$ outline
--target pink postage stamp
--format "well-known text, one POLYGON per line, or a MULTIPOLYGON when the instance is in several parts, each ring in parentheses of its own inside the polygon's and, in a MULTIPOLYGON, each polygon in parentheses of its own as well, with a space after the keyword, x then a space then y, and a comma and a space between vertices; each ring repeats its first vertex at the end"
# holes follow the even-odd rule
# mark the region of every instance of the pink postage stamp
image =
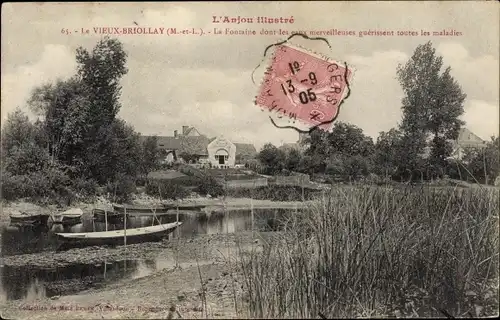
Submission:
POLYGON ((297 46, 289 44, 281 44, 276 47, 269 66, 267 68, 256 98, 255 104, 272 112, 274 117, 282 123, 284 118, 289 124, 302 130, 309 130, 316 127, 329 131, 339 113, 341 104, 349 92, 349 84, 354 71, 345 64, 340 63, 322 55, 317 54, 297 46))

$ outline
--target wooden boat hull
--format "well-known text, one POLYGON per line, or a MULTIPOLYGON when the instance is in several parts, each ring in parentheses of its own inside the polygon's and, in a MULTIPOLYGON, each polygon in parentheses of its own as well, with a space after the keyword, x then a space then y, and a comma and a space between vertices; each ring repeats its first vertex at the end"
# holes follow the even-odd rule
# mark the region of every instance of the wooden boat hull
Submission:
POLYGON ((126 213, 132 215, 135 213, 148 213, 153 215, 153 213, 157 214, 164 213, 168 213, 168 211, 179 209, 179 211, 184 210, 196 211, 200 211, 207 206, 203 205, 188 204, 172 205, 167 205, 152 207, 130 206, 126 206, 114 204, 113 208, 115 212, 123 213, 126 207, 126 213))
POLYGON ((122 213, 111 211, 107 211, 100 209, 94 209, 93 212, 93 218, 95 222, 99 222, 106 223, 106 221, 110 224, 118 224, 123 223, 124 218, 122 213))
POLYGON ((11 215, 10 217, 10 221, 12 225, 46 225, 49 217, 48 215, 39 214, 37 215, 11 215))
POLYGON ((54 216, 52 220, 53 223, 55 224, 72 225, 76 224, 81 223, 82 219, 81 217, 72 217, 58 216, 54 216))
POLYGON ((54 224, 72 225, 76 224, 81 223, 83 212, 81 209, 77 208, 73 208, 66 211, 62 212, 55 213, 51 215, 51 219, 54 224))
POLYGON ((121 245, 124 245, 124 235, 126 234, 126 243, 131 244, 147 242, 159 241, 172 232, 183 223, 180 222, 178 223, 172 223, 148 227, 129 229, 127 229, 125 234, 124 230, 119 230, 98 232, 80 233, 58 233, 56 234, 59 240, 63 242, 66 246, 70 245, 81 246, 121 245))
POLYGON ((128 214, 137 213, 150 213, 151 215, 154 213, 158 214, 159 213, 165 213, 169 210, 171 209, 171 208, 167 206, 149 207, 129 206, 125 206, 113 204, 113 210, 118 213, 124 213, 126 208, 127 215, 128 214))

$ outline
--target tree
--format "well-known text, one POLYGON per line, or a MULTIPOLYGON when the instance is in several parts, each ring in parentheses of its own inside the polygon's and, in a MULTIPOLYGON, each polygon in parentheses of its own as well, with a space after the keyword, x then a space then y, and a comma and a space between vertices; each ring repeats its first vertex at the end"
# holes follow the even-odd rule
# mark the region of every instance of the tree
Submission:
POLYGON ((142 145, 142 173, 146 175, 150 172, 158 169, 160 165, 160 154, 161 156, 160 150, 158 147, 158 136, 151 136, 146 138, 142 145))
POLYGON ((127 55, 123 48, 122 44, 119 40, 106 37, 99 41, 90 54, 86 49, 79 47, 77 50, 76 58, 78 65, 78 74, 88 93, 88 97, 91 105, 88 116, 94 128, 111 125, 119 111, 120 107, 119 99, 121 95, 120 79, 128 72, 126 65, 127 55))
POLYGON ((328 171, 331 174, 343 174, 348 169, 340 167, 348 158, 358 156, 363 157, 367 159, 366 163, 370 163, 370 158, 374 150, 374 145, 372 139, 364 134, 361 128, 354 125, 342 122, 337 122, 333 127, 331 132, 327 132, 320 130, 314 130, 306 140, 309 146, 305 153, 309 160, 312 167, 312 171, 317 172, 324 172, 328 171))
MULTIPOLYGON (((77 49, 76 58, 78 64, 77 75, 65 81, 59 81, 54 84, 45 84, 34 90, 28 103, 32 110, 43 117, 43 130, 46 134, 51 156, 63 164, 73 167, 73 175, 94 179, 100 182, 104 182, 116 177, 118 173, 137 172, 140 166, 136 156, 130 156, 130 150, 140 150, 136 135, 133 129, 127 126, 120 120, 116 116, 121 106, 119 102, 121 91, 120 78, 128 72, 125 65, 127 55, 123 49, 123 45, 117 40, 106 37, 97 43, 91 52, 81 47, 77 49), (136 163, 136 168, 130 167, 130 163, 136 163)), ((142 152, 138 151, 137 156, 142 152)))
POLYGON ((263 147, 259 154, 258 153, 258 158, 260 162, 263 166, 266 174, 276 174, 280 172, 284 168, 286 156, 284 152, 275 146, 270 143, 266 143, 263 147))
POLYGON ((500 144, 499 137, 492 137, 485 148, 477 149, 470 149, 466 151, 463 161, 465 163, 468 170, 473 176, 473 180, 476 180, 481 183, 493 184, 496 178, 500 173, 500 144))
POLYGON ((373 158, 374 162, 374 167, 375 173, 381 175, 386 176, 391 176, 396 173, 398 167, 400 162, 400 155, 402 154, 402 150, 400 150, 401 142, 401 132, 394 128, 386 132, 380 132, 380 134, 375 145, 375 150, 373 158))
POLYGON ((142 147, 139 138, 139 134, 134 131, 133 127, 129 125, 124 121, 120 119, 115 119, 111 125, 107 127, 100 128, 96 135, 100 143, 91 144, 84 154, 83 160, 88 171, 84 176, 91 176, 97 181, 101 183, 113 181, 119 177, 128 176, 135 176, 140 172, 142 147))
POLYGON ((82 162, 81 154, 86 148, 85 140, 88 133, 92 128, 92 124, 89 120, 88 115, 90 107, 90 103, 87 94, 82 83, 77 78, 73 77, 65 81, 58 81, 54 84, 45 84, 34 89, 28 102, 29 107, 36 113, 44 118, 43 122, 39 124, 43 129, 46 136, 49 147, 49 151, 53 158, 71 166, 82 162))
POLYGON ((361 128, 354 125, 342 122, 337 122, 332 129, 331 133, 327 135, 327 139, 326 152, 329 154, 341 154, 351 156, 360 155, 364 157, 368 157, 373 153, 374 147, 372 139, 364 134, 361 128))
POLYGON ((446 164, 445 160, 451 153, 450 141, 457 138, 463 122, 459 118, 463 113, 463 103, 466 97, 460 86, 451 75, 451 68, 447 67, 442 74, 441 70, 443 63, 442 57, 437 55, 431 42, 421 45, 416 48, 410 60, 404 65, 398 65, 397 74, 405 96, 402 101, 403 118, 399 128, 402 132, 401 149, 403 153, 400 158, 400 171, 413 171, 421 169, 426 146, 430 146, 430 154, 427 162, 434 168, 443 168, 446 164))
POLYGON ((40 146, 35 144, 34 141, 27 141, 18 146, 14 146, 10 151, 9 154, 4 161, 5 170, 14 175, 26 175, 34 172, 43 171, 49 167, 50 163, 49 156, 46 150, 40 146))
POLYGON ((286 154, 286 158, 285 165, 286 169, 292 171, 297 171, 299 168, 300 163, 301 159, 301 155, 299 151, 295 149, 290 149, 286 154))
POLYGON ((12 151, 14 147, 19 147, 23 144, 33 142, 35 137, 36 129, 34 125, 30 122, 28 116, 18 107, 13 113, 9 113, 5 123, 2 127, 1 133, 2 137, 1 141, 2 153, 3 157, 7 155, 12 151))

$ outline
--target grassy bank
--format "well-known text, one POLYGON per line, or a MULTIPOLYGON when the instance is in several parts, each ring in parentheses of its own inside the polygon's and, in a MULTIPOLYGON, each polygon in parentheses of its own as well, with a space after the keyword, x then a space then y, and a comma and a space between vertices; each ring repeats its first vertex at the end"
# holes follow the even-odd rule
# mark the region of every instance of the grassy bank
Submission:
POLYGON ((333 189, 330 194, 321 198, 303 214, 294 215, 282 239, 268 244, 264 251, 242 259, 249 298, 250 312, 253 317, 268 318, 378 316, 480 316, 496 314, 498 309, 498 190, 468 189, 464 190, 416 188, 401 189, 372 187, 358 187, 346 189, 333 189))

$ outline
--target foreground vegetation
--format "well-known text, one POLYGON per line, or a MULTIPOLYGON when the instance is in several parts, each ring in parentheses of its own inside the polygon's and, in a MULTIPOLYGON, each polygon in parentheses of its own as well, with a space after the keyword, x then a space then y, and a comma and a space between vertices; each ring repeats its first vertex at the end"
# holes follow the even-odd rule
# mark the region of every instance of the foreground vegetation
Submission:
POLYGON ((330 194, 320 197, 315 205, 301 214, 292 215, 281 241, 269 242, 263 251, 241 259, 249 295, 250 313, 254 318, 298 318, 369 316, 490 316, 498 313, 498 261, 499 243, 498 226, 499 198, 497 190, 467 189, 458 190, 413 188, 401 189, 373 187, 354 187, 349 189, 333 189, 330 194))

